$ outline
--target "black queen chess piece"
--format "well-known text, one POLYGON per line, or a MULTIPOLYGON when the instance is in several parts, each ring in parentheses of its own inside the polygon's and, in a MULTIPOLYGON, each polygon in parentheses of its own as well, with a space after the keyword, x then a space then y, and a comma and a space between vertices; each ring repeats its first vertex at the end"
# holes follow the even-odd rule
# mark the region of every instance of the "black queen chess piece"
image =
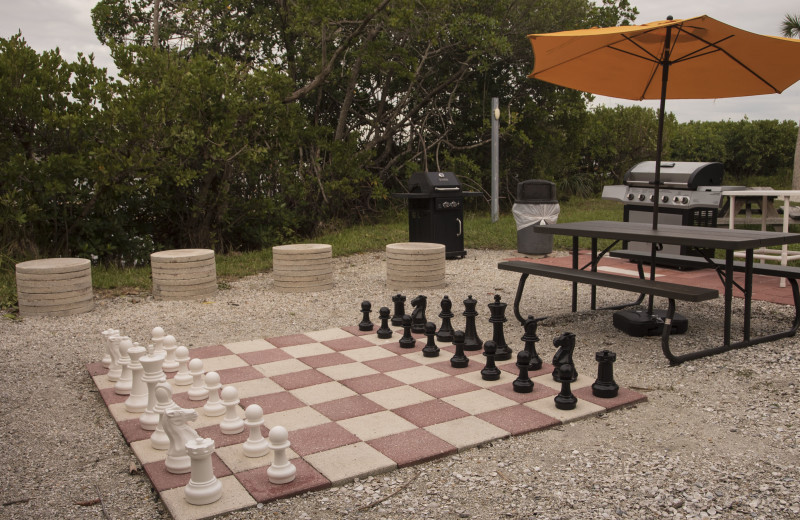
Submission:
POLYGON ((412 324, 411 331, 414 333, 424 333, 425 329, 425 324, 428 322, 425 314, 427 305, 427 297, 423 295, 419 295, 410 301, 413 308, 411 316, 412 318, 412 324))
POLYGON ((451 357, 450 361, 452 368, 466 368, 469 363, 469 359, 464 353, 465 332, 456 330, 453 334, 453 343, 456 347, 455 354, 451 357))
POLYGON ((495 363, 495 358, 497 347, 494 341, 489 340, 484 343, 484 355, 486 358, 486 363, 481 372, 482 379, 488 381, 494 381, 499 380, 501 373, 495 363))
POLYGON ((517 360, 516 364, 519 369, 519 376, 513 381, 512 386, 514 392, 521 393, 531 393, 534 388, 534 382, 530 379, 528 368, 530 365, 530 352, 523 350, 517 353, 517 360))
POLYGON ((405 307, 406 295, 398 294, 392 297, 392 301, 394 305, 394 313, 391 319, 391 324, 395 326, 402 326, 403 322, 403 317, 405 314, 405 307))
POLYGON ((403 335, 399 341, 399 346, 402 348, 414 348, 416 344, 416 341, 411 334, 411 316, 407 315, 403 315, 403 328, 404 330, 403 335))
POLYGON ((363 316, 361 321, 358 326, 359 331, 373 331, 374 325, 370 320, 369 316, 371 312, 371 302, 364 300, 361 304, 361 311, 363 316))
POLYGON ((422 351, 424 357, 439 357, 440 350, 435 342, 436 325, 432 322, 428 322, 425 326, 425 334, 427 338, 427 342, 422 351))
POLYGON ((453 330, 451 320, 454 316, 452 309, 452 302, 446 294, 441 301, 440 305, 442 310, 438 315, 442 320, 442 324, 436 334, 436 339, 442 342, 453 342, 453 330))
POLYGON ((592 393, 595 397, 604 398, 613 398, 618 395, 619 387, 614 380, 613 375, 613 364, 616 360, 616 354, 608 350, 597 351, 595 357, 598 364, 598 376, 596 380, 592 385, 592 393))
POLYGON ((393 332, 388 325, 390 318, 390 309, 387 307, 381 307, 379 311, 379 317, 381 321, 381 325, 377 331, 377 337, 380 339, 388 339, 392 337, 393 332))
POLYGON ((561 382, 561 390, 559 394, 555 396, 554 400, 556 408, 563 410, 572 410, 576 408, 577 404, 577 398, 572 394, 571 387, 571 381, 575 381, 573 373, 574 369, 572 365, 568 363, 564 363, 559 368, 559 378, 561 382))
POLYGON ((493 335, 492 339, 496 345, 496 352, 495 359, 498 361, 510 360, 512 356, 512 350, 506 342, 503 329, 504 323, 508 320, 505 316, 505 312, 507 304, 500 301, 501 299, 500 295, 495 295, 493 303, 488 304, 490 312, 490 317, 488 321, 493 325, 493 335))
POLYGON ((553 345, 559 348, 554 355, 553 362, 554 369, 552 373, 553 380, 557 382, 561 382, 560 369, 561 365, 568 364, 571 366, 571 382, 577 381, 578 373, 574 367, 573 358, 573 354, 575 346, 575 334, 570 332, 565 332, 553 339, 553 345))
MULTIPOLYGON (((524 351, 528 352, 530 361, 527 367, 529 371, 536 371, 541 369, 543 362, 536 350, 536 344, 540 339, 537 334, 538 322, 531 314, 525 321, 523 327, 525 332, 521 339, 524 343, 524 351)), ((520 360, 518 355, 516 366, 521 369, 520 360)))
POLYGON ((479 314, 476 310, 477 300, 473 299, 471 294, 467 299, 463 301, 465 308, 463 315, 466 319, 464 335, 464 350, 469 351, 473 351, 480 350, 484 342, 478 336, 476 328, 476 318, 479 314))

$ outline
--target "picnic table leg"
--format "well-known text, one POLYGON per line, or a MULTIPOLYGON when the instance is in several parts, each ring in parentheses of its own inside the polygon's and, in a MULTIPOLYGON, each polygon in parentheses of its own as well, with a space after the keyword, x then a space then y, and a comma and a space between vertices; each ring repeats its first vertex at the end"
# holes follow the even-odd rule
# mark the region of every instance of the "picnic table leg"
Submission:
MULTIPOLYGON (((591 272, 597 272, 597 264, 598 260, 597 255, 597 239, 592 237, 591 242, 591 272)), ((591 285, 591 310, 596 310, 596 296, 597 290, 595 285, 591 285)))
MULTIPOLYGON (((573 242, 572 265, 573 269, 579 269, 578 253, 579 251, 579 237, 574 235, 573 242)), ((572 286, 572 312, 577 312, 578 290, 578 283, 573 281, 572 286)))
POLYGON ((520 312, 519 307, 522 295, 525 285, 527 279, 529 275, 527 274, 522 274, 519 281, 517 290, 514 302, 513 311, 515 316, 521 324, 525 324, 525 320, 522 316, 520 312))
POLYGON ((751 332, 751 312, 752 290, 753 266, 753 249, 747 249, 745 259, 745 273, 744 296, 744 313, 743 336, 743 341, 749 341, 751 332))
MULTIPOLYGON (((731 325, 732 303, 733 266, 734 251, 730 250, 726 250, 725 283, 724 305, 725 305, 724 315, 723 336, 723 345, 731 345, 731 325)), ((750 258, 752 269, 752 255, 750 258)))

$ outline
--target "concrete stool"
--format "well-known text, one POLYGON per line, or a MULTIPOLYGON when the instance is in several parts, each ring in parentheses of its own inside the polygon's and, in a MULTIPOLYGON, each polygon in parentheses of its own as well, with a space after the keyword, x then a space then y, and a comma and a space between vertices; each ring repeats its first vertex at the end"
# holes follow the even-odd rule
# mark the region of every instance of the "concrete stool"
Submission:
POLYGON ((275 289, 280 292, 307 292, 328 290, 333 288, 332 248, 329 244, 292 244, 273 247, 273 262, 274 284, 275 289))
POLYGON ((24 317, 33 316, 65 316, 87 312, 93 310, 93 297, 91 273, 91 264, 88 259, 74 258, 51 258, 23 262, 16 265, 16 282, 20 315, 24 317))
POLYGON ((156 300, 178 300, 201 299, 215 295, 217 290, 215 255, 213 250, 205 249, 178 249, 151 253, 151 266, 153 289, 153 295, 156 300))
POLYGON ((444 244, 417 242, 388 244, 386 248, 386 286, 392 290, 417 289, 435 289, 445 287, 445 248, 444 244))

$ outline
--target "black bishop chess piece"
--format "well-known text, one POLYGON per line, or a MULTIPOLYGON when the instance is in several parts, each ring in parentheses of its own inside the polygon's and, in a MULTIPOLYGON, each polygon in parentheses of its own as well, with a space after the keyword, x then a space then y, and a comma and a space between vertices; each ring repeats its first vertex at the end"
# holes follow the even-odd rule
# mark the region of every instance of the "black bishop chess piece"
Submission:
MULTIPOLYGON (((524 343, 524 350, 528 352, 530 361, 528 365, 528 370, 531 371, 541 370, 543 362, 536 350, 536 344, 540 339, 537 334, 538 322, 530 314, 525 321, 523 327, 525 332, 521 339, 524 343)), ((518 355, 517 367, 521 368, 518 355)))
POLYGON ((371 312, 371 302, 364 300, 361 304, 361 311, 363 315, 362 320, 358 326, 359 331, 373 331, 374 325, 370 320, 369 316, 371 312))
POLYGON ((427 320, 425 313, 427 304, 427 297, 423 295, 419 295, 410 301, 413 308, 411 316, 412 318, 412 324, 411 331, 414 333, 424 333, 427 320))
POLYGON ((500 372, 495 363, 495 359, 497 347, 494 341, 488 340, 483 344, 484 351, 484 355, 486 358, 486 363, 481 372, 482 379, 488 381, 497 381, 500 377, 500 372))
POLYGON ((523 350, 517 353, 517 360, 516 364, 519 369, 519 376, 513 381, 512 386, 514 392, 521 393, 531 393, 534 388, 534 382, 529 378, 530 354, 527 350, 523 350))
POLYGON ((495 295, 493 303, 488 304, 490 312, 490 317, 488 321, 493 325, 493 335, 492 340, 496 345, 496 352, 495 359, 498 361, 510 360, 512 356, 512 350, 506 342, 503 329, 504 323, 508 320, 505 316, 505 311, 508 304, 500 302, 501 298, 500 295, 495 295))
POLYGON ((616 354, 608 350, 596 351, 596 360, 598 363, 598 376, 596 380, 592 385, 592 393, 595 397, 604 398, 612 398, 618 396, 619 387, 614 380, 613 375, 613 364, 616 359, 616 354))
POLYGON ((442 324, 436 334, 436 339, 442 342, 453 342, 453 330, 451 320, 454 316, 452 309, 452 302, 446 294, 441 301, 440 305, 442 310, 438 315, 442 320, 442 324))
POLYGON ((466 319, 466 322, 464 334, 464 350, 469 351, 473 351, 480 350, 483 344, 483 342, 478 336, 476 328, 476 318, 479 314, 476 310, 477 300, 473 299, 471 294, 467 299, 463 301, 465 308, 463 315, 466 319))
POLYGON ((403 322, 403 317, 405 314, 405 307, 406 295, 398 294, 392 297, 392 301, 394 305, 394 313, 391 319, 391 324, 395 326, 402 326, 403 322))
POLYGON ((570 332, 565 332, 553 339, 554 346, 558 347, 552 362, 554 369, 552 373, 553 380, 557 382, 561 382, 559 367, 564 364, 570 364, 572 376, 571 382, 576 381, 579 372, 574 368, 573 357, 573 353, 575 346, 575 334, 570 332))
POLYGON ((404 330, 403 335, 399 341, 399 346, 402 348, 414 348, 416 344, 416 341, 411 334, 411 328, 412 318, 408 315, 404 315, 402 325, 404 330))
POLYGON ((462 331, 454 331, 453 336, 453 342, 456 348, 455 353, 450 360, 451 366, 454 368, 466 368, 469 363, 469 359, 464 353, 464 349, 465 333, 462 331))
POLYGON ((379 317, 381 321, 381 325, 377 331, 377 337, 380 339, 388 339, 392 337, 393 332, 388 325, 390 318, 390 309, 387 307, 381 307, 379 311, 379 317))
POLYGON ((571 382, 575 380, 573 375, 574 369, 572 364, 564 363, 559 368, 559 378, 561 382, 561 391, 554 399, 556 408, 563 410, 572 410, 576 408, 577 404, 577 398, 572 394, 571 387, 571 382))
POLYGON ((427 338, 427 342, 422 351, 424 357, 439 357, 440 350, 435 342, 436 325, 432 322, 428 322, 425 326, 425 334, 427 338))

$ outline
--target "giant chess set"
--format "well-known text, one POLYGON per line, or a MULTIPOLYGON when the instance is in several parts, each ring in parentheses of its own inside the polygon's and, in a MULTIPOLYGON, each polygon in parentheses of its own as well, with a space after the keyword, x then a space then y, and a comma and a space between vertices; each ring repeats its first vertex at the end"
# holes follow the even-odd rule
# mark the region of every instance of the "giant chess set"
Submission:
POLYGON ((452 302, 446 295, 441 303, 440 327, 426 318, 427 299, 422 294, 411 300, 412 314, 405 314, 405 295, 393 296, 394 315, 388 306, 380 308, 376 324, 371 321, 372 303, 362 301, 360 324, 285 336, 188 349, 159 327, 153 328, 146 348, 113 328, 102 332, 108 355, 87 367, 117 424, 174 519, 200 519, 438 458, 493 440, 543 429, 646 399, 644 395, 618 386, 613 377, 614 352, 597 351, 597 379, 577 372, 572 360, 577 338, 569 331, 554 338, 553 364, 544 363, 537 351, 537 321, 531 317, 524 323, 523 348, 514 356, 504 337, 505 305, 497 295, 488 305, 493 339, 482 341, 476 331, 477 301, 470 296, 464 302, 464 330, 453 330, 452 302))

